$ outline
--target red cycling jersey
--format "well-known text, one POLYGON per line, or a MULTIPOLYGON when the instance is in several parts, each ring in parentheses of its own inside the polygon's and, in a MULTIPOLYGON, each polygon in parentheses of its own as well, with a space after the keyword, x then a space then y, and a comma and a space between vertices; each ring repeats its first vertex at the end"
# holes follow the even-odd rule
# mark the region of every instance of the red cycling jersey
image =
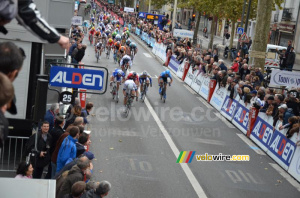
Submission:
POLYGON ((136 81, 139 82, 139 77, 137 73, 135 78, 133 77, 133 73, 129 73, 126 79, 126 80, 131 79, 133 79, 136 83, 136 81))

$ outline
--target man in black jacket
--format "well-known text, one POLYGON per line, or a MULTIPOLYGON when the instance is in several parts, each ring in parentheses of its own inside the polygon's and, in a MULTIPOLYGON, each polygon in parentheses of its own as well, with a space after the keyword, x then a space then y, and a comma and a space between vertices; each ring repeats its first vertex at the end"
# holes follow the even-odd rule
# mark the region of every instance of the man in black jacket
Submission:
POLYGON ((288 72, 289 71, 292 71, 295 60, 295 56, 296 56, 294 51, 294 47, 291 47, 290 53, 288 55, 286 63, 287 67, 288 72))
MULTIPOLYGON (((41 129, 38 133, 37 142, 37 151, 33 153, 35 153, 35 163, 33 163, 34 170, 33 174, 33 178, 41 178, 43 171, 44 167, 48 165, 49 165, 51 157, 50 154, 50 147, 52 143, 52 138, 50 134, 48 133, 49 129, 49 122, 45 121, 42 124, 41 129)), ((35 147, 36 133, 31 136, 26 144, 26 155, 27 155, 33 151, 35 147)))

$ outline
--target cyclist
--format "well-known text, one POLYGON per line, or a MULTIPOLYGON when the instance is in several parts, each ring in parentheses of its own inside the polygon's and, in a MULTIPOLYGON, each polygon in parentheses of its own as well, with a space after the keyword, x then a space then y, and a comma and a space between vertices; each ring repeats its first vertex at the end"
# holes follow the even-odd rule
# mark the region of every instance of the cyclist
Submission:
POLYGON ((99 59, 101 59, 102 48, 103 46, 102 42, 99 40, 97 44, 95 46, 95 52, 96 54, 98 49, 99 51, 99 59))
POLYGON ((113 82, 117 82, 117 93, 119 90, 119 85, 120 87, 121 83, 124 83, 125 79, 125 73, 120 69, 116 68, 112 74, 110 78, 110 89, 112 92, 112 84, 113 82))
MULTIPOLYGON (((161 93, 162 88, 164 85, 164 83, 168 83, 167 79, 170 78, 171 80, 172 81, 168 84, 171 85, 173 81, 171 74, 169 70, 166 70, 162 72, 158 78, 158 82, 160 87, 159 89, 159 93, 161 93)), ((165 88, 167 88, 166 86, 165 88)))
POLYGON ((124 71, 126 75, 125 65, 126 67, 127 65, 127 69, 130 68, 131 70, 132 62, 130 56, 126 55, 124 55, 121 60, 120 63, 120 64, 122 71, 124 71))
POLYGON ((83 24, 83 30, 85 35, 87 33, 87 29, 89 25, 88 22, 89 21, 84 21, 83 24))
POLYGON ((94 27, 93 26, 89 32, 89 39, 91 43, 93 43, 93 39, 94 35, 96 32, 96 31, 94 27))
POLYGON ((121 37, 118 33, 115 37, 116 42, 117 41, 121 41, 121 37))
POLYGON ((124 84, 123 90, 124 100, 124 105, 125 107, 127 102, 128 96, 128 95, 133 96, 135 96, 137 91, 137 87, 133 80, 129 79, 130 80, 126 80, 124 84))
POLYGON ((130 50, 132 59, 133 60, 135 55, 137 54, 138 49, 135 43, 133 42, 131 42, 129 46, 130 46, 130 50))
MULTIPOLYGON (((146 87, 147 85, 146 93, 149 86, 149 83, 152 88, 152 80, 151 76, 146 72, 148 71, 144 71, 144 72, 140 74, 139 79, 140 84, 142 85, 145 80, 146 82, 146 87)), ((143 86, 140 87, 140 91, 142 94, 143 90, 143 86)), ((142 95, 141 96, 142 98, 142 95)))
POLYGON ((117 33, 115 30, 112 34, 112 38, 115 39, 115 38, 117 34, 117 33))
POLYGON ((95 19, 93 14, 92 13, 90 19, 91 23, 94 23, 95 19))
POLYGON ((108 51, 110 47, 111 50, 114 44, 112 39, 110 38, 109 38, 106 46, 108 51))
POLYGON ((103 47, 104 51, 105 50, 107 42, 107 36, 103 31, 103 34, 101 36, 102 42, 104 46, 103 47))
POLYGON ((128 38, 126 41, 126 45, 129 47, 131 43, 131 40, 128 38))
MULTIPOLYGON (((127 80, 132 79, 135 83, 138 89, 140 84, 139 76, 135 71, 131 71, 128 75, 126 79, 127 80)), ((138 92, 136 92, 136 101, 138 101, 138 92)))
POLYGON ((101 37, 101 32, 98 30, 97 30, 94 36, 95 40, 95 44, 97 44, 99 41, 101 37))

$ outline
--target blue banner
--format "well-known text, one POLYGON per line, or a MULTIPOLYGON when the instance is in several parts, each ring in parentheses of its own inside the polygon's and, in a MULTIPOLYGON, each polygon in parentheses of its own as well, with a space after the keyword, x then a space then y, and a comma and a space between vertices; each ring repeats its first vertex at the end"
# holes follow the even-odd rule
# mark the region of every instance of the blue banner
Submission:
POLYGON ((77 88, 81 88, 89 90, 102 90, 103 88, 104 78, 105 80, 104 72, 100 70, 80 69, 63 67, 57 66, 52 66, 50 70, 50 77, 49 84, 52 86, 60 87, 77 88))
POLYGON ((153 38, 151 38, 151 44, 150 44, 152 48, 154 47, 155 43, 155 39, 153 38))
MULTIPOLYGON (((268 148, 268 144, 269 145, 272 138, 273 132, 273 127, 266 122, 258 116, 255 122, 253 129, 251 133, 252 136, 256 139, 266 148, 268 148)), ((262 148, 265 150, 267 149, 262 148)))
POLYGON ((180 65, 180 62, 176 60, 177 59, 173 56, 172 55, 168 66, 174 71, 177 72, 178 69, 180 65))
POLYGON ((275 159, 271 156, 277 163, 277 160, 279 160, 284 163, 288 168, 290 164, 293 157, 293 155, 296 149, 296 146, 294 142, 287 138, 283 134, 276 130, 275 130, 271 141, 269 145, 269 151, 275 155, 275 159))
POLYGON ((248 109, 239 103, 237 107, 237 109, 234 115, 233 120, 241 127, 245 130, 247 131, 247 128, 249 120, 249 109, 248 109))
POLYGON ((235 100, 234 99, 230 99, 229 96, 226 96, 224 103, 221 109, 221 111, 225 113, 227 116, 232 117, 233 117, 233 115, 235 112, 236 108, 239 103, 235 100))

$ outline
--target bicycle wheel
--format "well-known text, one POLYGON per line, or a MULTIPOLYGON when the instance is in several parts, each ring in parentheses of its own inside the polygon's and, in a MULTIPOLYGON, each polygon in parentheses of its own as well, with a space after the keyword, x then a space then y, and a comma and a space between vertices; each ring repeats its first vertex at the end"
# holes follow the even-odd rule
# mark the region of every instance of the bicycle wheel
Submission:
POLYGON ((99 58, 99 51, 97 51, 96 56, 97 62, 98 64, 99 58))
POLYGON ((115 97, 116 87, 114 85, 112 92, 112 96, 114 101, 115 97))

